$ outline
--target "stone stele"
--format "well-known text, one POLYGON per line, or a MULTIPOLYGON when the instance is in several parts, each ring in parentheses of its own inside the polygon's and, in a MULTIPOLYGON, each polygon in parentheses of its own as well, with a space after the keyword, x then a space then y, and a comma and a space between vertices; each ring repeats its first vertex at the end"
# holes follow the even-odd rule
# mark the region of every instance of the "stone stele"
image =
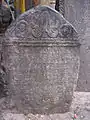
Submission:
POLYGON ((65 20, 62 15, 53 9, 49 7, 45 6, 38 6, 21 15, 13 22, 7 30, 5 34, 6 38, 4 42, 4 54, 5 64, 9 78, 8 76, 9 86, 9 97, 13 102, 18 111, 25 113, 42 114, 63 113, 68 111, 72 101, 73 92, 77 83, 78 76, 80 63, 79 60, 79 49, 80 45, 78 41, 77 33, 70 23, 65 20))

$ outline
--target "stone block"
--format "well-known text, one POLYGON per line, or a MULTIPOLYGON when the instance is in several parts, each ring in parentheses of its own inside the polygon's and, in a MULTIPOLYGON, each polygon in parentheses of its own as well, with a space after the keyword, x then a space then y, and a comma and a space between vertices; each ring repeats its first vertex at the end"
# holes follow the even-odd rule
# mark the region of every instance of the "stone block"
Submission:
POLYGON ((68 111, 72 101, 73 92, 75 88, 77 82, 80 62, 79 59, 79 49, 80 45, 78 41, 77 33, 73 27, 69 22, 65 20, 61 14, 49 7, 45 6, 38 6, 28 11, 23 14, 13 22, 7 30, 5 36, 6 34, 6 37, 4 47, 5 52, 4 53, 5 67, 6 65, 7 72, 9 76, 9 97, 13 102, 15 106, 18 110, 19 111, 23 113, 43 114, 64 113, 68 111))

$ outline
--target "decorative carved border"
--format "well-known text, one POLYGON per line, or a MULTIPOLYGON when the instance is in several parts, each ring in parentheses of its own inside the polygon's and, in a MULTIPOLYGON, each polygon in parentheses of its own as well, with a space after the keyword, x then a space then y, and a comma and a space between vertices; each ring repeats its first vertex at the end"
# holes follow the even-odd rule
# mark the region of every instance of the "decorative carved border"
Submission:
POLYGON ((66 47, 76 47, 76 46, 80 46, 80 43, 77 40, 73 40, 73 41, 69 40, 66 41, 65 39, 64 41, 61 41, 58 39, 57 41, 55 40, 55 41, 53 40, 53 41, 45 41, 45 40, 42 40, 42 41, 38 40, 38 41, 23 41, 22 43, 21 41, 14 41, 11 43, 11 42, 7 42, 7 43, 5 42, 6 43, 6 46, 12 46, 15 45, 15 44, 19 46, 26 46, 27 47, 33 46, 33 47, 65 47, 66 46, 66 47), (42 42, 42 41, 44 41, 42 42), (54 42, 53 41, 54 41, 54 42))
POLYGON ((7 38, 12 39, 12 42, 14 38, 18 39, 22 38, 22 39, 26 38, 25 39, 31 38, 30 40, 32 39, 33 41, 33 38, 41 40, 39 39, 44 38, 72 38, 76 37, 77 34, 75 30, 72 26, 72 25, 67 22, 61 15, 51 8, 46 6, 39 6, 34 8, 22 15, 13 23, 12 24, 7 30, 6 35, 5 33, 6 37, 7 38))

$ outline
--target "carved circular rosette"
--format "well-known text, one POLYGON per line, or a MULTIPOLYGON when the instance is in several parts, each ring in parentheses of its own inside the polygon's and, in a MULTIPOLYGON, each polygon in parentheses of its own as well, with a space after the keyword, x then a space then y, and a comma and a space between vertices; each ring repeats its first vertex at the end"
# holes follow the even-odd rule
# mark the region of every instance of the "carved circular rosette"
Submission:
POLYGON ((58 32, 57 28, 49 28, 51 29, 47 29, 46 32, 47 32, 49 37, 54 38, 58 36, 58 32))
POLYGON ((61 37, 67 38, 68 37, 72 37, 73 35, 73 29, 71 25, 65 24, 61 26, 60 29, 59 33, 63 36, 61 37))
POLYGON ((37 38, 41 37, 42 33, 43 33, 43 29, 41 28, 37 25, 33 25, 31 26, 32 28, 32 35, 37 38))
POLYGON ((50 20, 49 22, 49 26, 48 24, 47 27, 46 31, 49 37, 54 38, 58 36, 59 32, 58 30, 59 26, 59 21, 57 20, 58 21, 50 20))
POLYGON ((28 29, 28 25, 27 21, 23 20, 19 21, 21 22, 17 22, 15 32, 16 37, 27 37, 28 31, 27 27, 28 29))

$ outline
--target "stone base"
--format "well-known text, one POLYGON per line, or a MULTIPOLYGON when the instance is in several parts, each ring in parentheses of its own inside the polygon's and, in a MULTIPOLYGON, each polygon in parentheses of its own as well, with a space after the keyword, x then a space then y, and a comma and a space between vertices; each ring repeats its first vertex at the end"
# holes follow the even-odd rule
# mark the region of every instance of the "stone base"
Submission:
POLYGON ((9 110, 3 112, 0 117, 0 120, 73 120, 74 114, 74 112, 77 116, 77 119, 75 120, 90 120, 90 92, 75 92, 74 95, 74 97, 70 111, 70 112, 63 114, 58 114, 42 115, 38 114, 34 115, 30 113, 31 114, 26 115, 22 114, 20 114, 17 112, 15 113, 9 110))

